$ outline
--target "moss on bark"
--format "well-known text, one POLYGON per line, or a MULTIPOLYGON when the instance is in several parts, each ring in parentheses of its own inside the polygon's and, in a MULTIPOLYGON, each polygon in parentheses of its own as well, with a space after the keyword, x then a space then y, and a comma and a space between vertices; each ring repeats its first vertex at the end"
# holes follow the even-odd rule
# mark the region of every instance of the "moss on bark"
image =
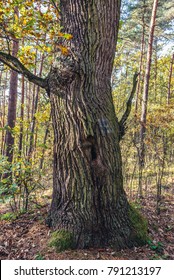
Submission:
POLYGON ((142 245, 146 244, 149 238, 148 237, 148 223, 147 221, 136 208, 132 205, 131 204, 129 211, 129 218, 133 228, 133 233, 135 236, 135 240, 138 245, 142 245))
POLYGON ((51 237, 48 244, 50 247, 54 247, 55 248, 57 252, 60 252, 69 249, 73 249, 74 247, 74 242, 72 233, 68 231, 64 230, 57 230, 51 234, 51 237))

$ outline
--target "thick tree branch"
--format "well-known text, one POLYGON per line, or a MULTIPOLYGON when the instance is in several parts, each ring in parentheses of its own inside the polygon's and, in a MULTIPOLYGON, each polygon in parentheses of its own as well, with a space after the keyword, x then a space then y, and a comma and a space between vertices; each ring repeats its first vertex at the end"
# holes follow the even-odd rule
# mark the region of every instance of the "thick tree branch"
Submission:
POLYGON ((133 79, 133 85, 132 90, 126 105, 126 109, 119 123, 120 136, 120 140, 121 140, 125 133, 126 126, 126 122, 128 118, 131 111, 132 104, 132 100, 134 96, 136 90, 137 82, 137 78, 139 74, 140 73, 135 73, 133 79))
POLYGON ((9 54, 3 53, 5 52, 0 52, 0 61, 9 67, 13 70, 19 73, 19 74, 23 74, 30 82, 32 82, 37 85, 47 90, 48 92, 48 86, 46 77, 45 79, 44 79, 33 74, 15 57, 9 54))

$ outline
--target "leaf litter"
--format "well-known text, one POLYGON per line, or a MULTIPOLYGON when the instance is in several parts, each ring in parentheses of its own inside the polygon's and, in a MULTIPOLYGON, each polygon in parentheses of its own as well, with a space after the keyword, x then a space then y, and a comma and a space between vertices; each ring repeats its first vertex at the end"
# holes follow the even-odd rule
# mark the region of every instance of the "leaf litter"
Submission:
MULTIPOLYGON (((45 225, 45 220, 48 210, 48 204, 45 205, 38 211, 31 212, 19 215, 15 220, 10 221, 0 220, 0 259, 13 260, 32 260, 37 259, 54 260, 70 260, 74 259, 79 260, 130 260, 134 259, 137 260, 152 260, 159 259, 174 260, 174 209, 173 196, 167 196, 162 198, 161 203, 161 210, 158 216, 156 212, 156 195, 150 194, 149 196, 143 199, 139 200, 139 208, 142 213, 148 220, 149 242, 145 246, 122 250, 118 252, 113 250, 112 248, 91 248, 87 250, 68 250, 57 254, 54 249, 48 246, 48 241, 50 237, 51 230, 45 225)), ((1 215, 7 211, 4 207, 0 207, 0 213, 1 215)))

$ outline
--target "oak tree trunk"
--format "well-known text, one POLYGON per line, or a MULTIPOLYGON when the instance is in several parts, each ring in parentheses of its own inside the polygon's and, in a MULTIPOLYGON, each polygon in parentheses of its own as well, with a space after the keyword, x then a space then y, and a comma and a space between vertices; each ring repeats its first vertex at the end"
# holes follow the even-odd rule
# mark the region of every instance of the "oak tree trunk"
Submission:
POLYGON ((115 113, 111 91, 111 76, 117 37, 120 8, 120 0, 94 0, 87 1, 73 0, 69 1, 63 0, 61 6, 63 32, 72 34, 73 38, 67 45, 70 54, 66 56, 60 55, 52 67, 48 80, 50 91, 51 110, 54 130, 54 164, 53 195, 49 221, 55 229, 64 229, 72 232, 75 240, 76 247, 80 248, 106 246, 112 244, 119 249, 132 246, 140 241, 129 217, 130 209, 123 187, 122 168, 119 140, 119 125, 115 113))

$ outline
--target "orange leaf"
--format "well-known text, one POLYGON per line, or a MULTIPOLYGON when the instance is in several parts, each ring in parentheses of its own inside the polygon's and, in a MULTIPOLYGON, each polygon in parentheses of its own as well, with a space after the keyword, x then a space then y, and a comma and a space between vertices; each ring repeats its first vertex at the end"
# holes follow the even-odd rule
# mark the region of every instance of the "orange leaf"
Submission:
POLYGON ((60 45, 58 47, 63 55, 67 56, 69 53, 69 49, 68 51, 67 47, 60 45))

